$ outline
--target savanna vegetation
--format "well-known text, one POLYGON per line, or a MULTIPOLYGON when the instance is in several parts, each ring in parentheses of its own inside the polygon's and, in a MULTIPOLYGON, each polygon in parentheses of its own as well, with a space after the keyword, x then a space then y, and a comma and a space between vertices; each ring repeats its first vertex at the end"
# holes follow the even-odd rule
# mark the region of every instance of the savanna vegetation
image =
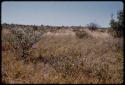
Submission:
MULTIPOLYGON (((99 29, 99 27, 94 24, 90 24, 88 28, 80 26, 74 26, 68 27, 64 26, 60 27, 56 26, 46 26, 40 25, 42 26, 29 25, 7 24, 2 24, 2 50, 1 48, 2 54, 2 64, 1 68, 2 72, 2 83, 8 83, 12 84, 16 83, 21 84, 31 84, 29 83, 36 84, 71 84, 119 84, 123 83, 123 37, 117 37, 111 34, 112 31, 119 35, 122 32, 114 30, 117 29, 123 28, 123 25, 121 23, 121 18, 120 18, 118 22, 119 22, 118 26, 114 28, 114 22, 116 23, 115 21, 111 21, 111 28, 107 29, 99 29), (110 33, 108 29, 113 29, 110 33)), ((119 16, 121 17, 121 12, 120 12, 119 16)))

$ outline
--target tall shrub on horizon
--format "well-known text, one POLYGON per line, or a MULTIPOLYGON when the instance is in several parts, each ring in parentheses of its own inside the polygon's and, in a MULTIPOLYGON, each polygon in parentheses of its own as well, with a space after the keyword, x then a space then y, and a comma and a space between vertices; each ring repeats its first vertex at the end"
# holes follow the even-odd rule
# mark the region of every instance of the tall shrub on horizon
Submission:
POLYGON ((122 37, 123 35, 124 21, 124 14, 123 10, 119 10, 121 11, 118 11, 117 16, 117 20, 114 19, 112 14, 110 24, 111 28, 110 28, 112 36, 117 37, 122 37))

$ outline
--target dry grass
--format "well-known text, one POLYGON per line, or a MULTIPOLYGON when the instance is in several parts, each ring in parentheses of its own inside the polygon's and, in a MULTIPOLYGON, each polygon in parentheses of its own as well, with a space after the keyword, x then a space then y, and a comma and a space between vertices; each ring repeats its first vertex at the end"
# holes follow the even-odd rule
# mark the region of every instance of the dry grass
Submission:
POLYGON ((13 46, 10 46, 8 49, 8 44, 4 43, 8 41, 4 39, 8 36, 5 36, 10 32, 4 32, 4 30, 2 30, 2 38, 4 38, 2 41, 2 46, 7 50, 3 50, 3 47, 2 50, 2 82, 5 83, 12 83, 10 84, 19 83, 27 83, 25 84, 32 83, 36 84, 41 83, 46 83, 71 84, 101 84, 118 84, 123 83, 123 44, 122 39, 118 38, 114 38, 109 35, 105 32, 91 32, 88 30, 84 30, 91 36, 80 39, 78 38, 72 30, 68 30, 64 29, 66 30, 62 32, 62 30, 57 30, 55 34, 50 32, 46 33, 42 36, 41 40, 36 43, 35 44, 36 48, 31 48, 27 51, 31 54, 26 58, 18 58, 20 57, 17 52, 18 49, 14 50, 12 50, 13 46))

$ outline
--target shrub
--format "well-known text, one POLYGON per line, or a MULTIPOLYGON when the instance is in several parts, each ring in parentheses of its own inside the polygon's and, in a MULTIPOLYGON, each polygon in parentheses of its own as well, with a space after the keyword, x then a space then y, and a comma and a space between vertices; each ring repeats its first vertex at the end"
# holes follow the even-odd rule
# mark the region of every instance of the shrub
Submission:
POLYGON ((82 37, 87 37, 89 35, 84 31, 76 31, 76 36, 80 39, 84 38, 82 37))
POLYGON ((123 23, 124 17, 124 13, 123 15, 124 12, 123 11, 119 11, 117 15, 117 21, 113 19, 113 14, 111 17, 110 26, 111 26, 110 30, 111 28, 110 34, 114 37, 122 37, 123 35, 124 21, 123 23))
POLYGON ((88 23, 88 27, 87 25, 88 29, 90 29, 92 31, 96 30, 100 27, 98 25, 94 23, 90 23, 89 25, 88 23))
POLYGON ((27 57, 25 56, 29 55, 28 50, 31 46, 32 48, 32 45, 40 40, 41 34, 37 34, 33 35, 32 32, 33 34, 33 30, 31 29, 27 29, 29 28, 25 29, 20 28, 16 29, 16 28, 12 30, 12 32, 15 36, 15 39, 18 44, 17 46, 19 49, 21 53, 21 57, 27 57))
POLYGON ((39 29, 38 28, 38 27, 34 25, 33 28, 34 31, 39 29))

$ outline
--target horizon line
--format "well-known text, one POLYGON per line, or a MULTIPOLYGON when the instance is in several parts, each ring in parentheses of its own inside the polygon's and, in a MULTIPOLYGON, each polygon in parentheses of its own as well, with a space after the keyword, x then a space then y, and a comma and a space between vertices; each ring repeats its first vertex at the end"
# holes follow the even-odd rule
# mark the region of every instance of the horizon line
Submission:
MULTIPOLYGON (((42 26, 40 25, 47 26, 53 26, 62 27, 60 26, 69 27, 76 26, 87 27, 88 23, 87 25, 55 25, 43 24, 27 24, 15 23, 10 23, 4 22, 0 24, 11 24, 24 25, 29 25, 42 26)), ((101 28, 110 28, 108 27, 100 26, 99 24, 100 29, 101 28)), ((90 24, 90 23, 89 22, 89 24, 90 24)), ((98 25, 98 24, 97 23, 97 25, 98 25)))

